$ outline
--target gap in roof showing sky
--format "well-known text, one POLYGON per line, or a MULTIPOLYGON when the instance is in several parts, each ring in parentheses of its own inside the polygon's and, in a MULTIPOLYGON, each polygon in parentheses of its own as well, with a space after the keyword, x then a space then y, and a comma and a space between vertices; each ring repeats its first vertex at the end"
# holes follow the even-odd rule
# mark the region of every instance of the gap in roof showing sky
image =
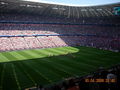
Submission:
POLYGON ((120 4, 120 0, 24 0, 22 1, 26 1, 39 2, 47 3, 56 4, 64 5, 73 6, 88 6, 101 5, 110 4, 114 3, 118 3, 119 2, 120 4))

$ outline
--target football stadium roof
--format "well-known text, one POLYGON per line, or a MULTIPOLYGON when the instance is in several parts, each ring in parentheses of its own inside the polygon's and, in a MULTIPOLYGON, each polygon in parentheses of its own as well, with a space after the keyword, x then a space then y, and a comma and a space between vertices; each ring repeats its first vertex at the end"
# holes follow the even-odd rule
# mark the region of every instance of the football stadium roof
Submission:
MULTIPOLYGON (((10 12, 23 13, 36 14, 44 16, 48 16, 53 17, 51 16, 62 17, 73 18, 77 17, 75 18, 86 17, 102 17, 111 16, 115 16, 114 12, 115 7, 120 7, 120 3, 118 2, 116 3, 114 2, 101 5, 102 4, 98 5, 97 3, 97 5, 87 6, 89 5, 85 6, 67 6, 67 4, 63 5, 62 3, 62 5, 59 3, 55 3, 57 4, 50 2, 50 3, 46 1, 51 1, 49 0, 40 0, 42 2, 37 2, 39 0, 35 0, 33 1, 37 1, 35 2, 32 1, 34 0, 27 1, 29 0, 0 0, 0 13, 4 13, 5 12, 9 13, 10 12)), ((117 1, 119 0, 114 0, 117 1)), ((50 0, 52 1, 54 0, 50 0)), ((64 0, 60 0, 62 1, 64 0)), ((73 0, 69 0, 71 1, 73 0)))
POLYGON ((25 1, 30 1, 35 2, 39 2, 42 3, 40 2, 44 3, 55 4, 61 5, 72 6, 78 6, 76 7, 81 6, 79 7, 84 6, 89 6, 102 5, 111 4, 120 2, 119 0, 22 0, 25 1))

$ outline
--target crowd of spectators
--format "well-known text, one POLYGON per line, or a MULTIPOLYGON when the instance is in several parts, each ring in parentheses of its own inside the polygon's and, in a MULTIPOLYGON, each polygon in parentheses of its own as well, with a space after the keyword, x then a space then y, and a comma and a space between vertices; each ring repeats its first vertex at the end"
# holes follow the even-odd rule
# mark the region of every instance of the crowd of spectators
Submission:
POLYGON ((0 16, 0 21, 22 21, 26 22, 27 21, 36 22, 51 23, 64 23, 62 22, 67 23, 88 23, 103 24, 120 24, 120 20, 119 22, 120 17, 90 17, 86 18, 88 17, 84 18, 83 17, 81 18, 68 18, 64 17, 60 16, 62 17, 57 17, 43 16, 32 14, 34 15, 30 14, 26 14, 20 13, 22 14, 18 13, 20 14, 16 13, 12 13, 8 12, 10 13, 1 13, 0 16))
POLYGON ((93 47, 106 50, 118 51, 120 48, 120 39, 119 41, 115 39, 115 40, 113 39, 101 37, 89 36, 39 36, 33 37, 33 36, 31 37, 0 37, 0 51, 5 51, 18 50, 29 49, 46 48, 60 47, 67 46, 84 46, 93 47))
POLYGON ((105 49, 115 51, 120 51, 120 27, 118 24, 120 23, 116 18, 112 18, 111 22, 107 17, 107 19, 103 18, 99 18, 95 19, 93 18, 89 19, 83 18, 85 19, 78 19, 78 20, 67 18, 54 18, 39 16, 38 15, 18 14, 8 13, 10 14, 1 14, 0 17, 0 51, 17 50, 25 49, 44 48, 58 47, 67 46, 77 46, 75 45, 84 46, 94 47, 96 48, 105 49), (7 35, 19 35, 19 37, 7 37, 7 35), (48 34, 53 35, 51 36, 45 36, 43 35, 47 35, 48 34), (34 36, 34 35, 38 35, 38 34, 43 36, 34 36), (10 21, 15 22, 13 23, 9 23, 10 21), (30 35, 29 37, 23 35, 30 35), (101 25, 101 23, 103 24, 105 25, 101 25), (97 21, 98 19, 99 21, 99 22, 97 21), (58 34, 58 36, 55 35, 58 34), (115 25, 117 24, 118 26, 115 25), (63 35, 65 36, 60 36, 63 35), (28 23, 29 21, 29 25, 28 23))
POLYGON ((120 33, 119 31, 120 27, 113 27, 103 26, 85 25, 69 25, 49 24, 0 24, 0 37, 0 51, 15 50, 27 49, 38 48, 48 48, 53 47, 70 46, 77 46, 75 45, 83 46, 87 46, 110 50, 115 50, 119 51, 120 49, 120 33), (9 35, 21 35, 21 37, 2 37, 9 35), (30 35, 32 36, 30 37, 22 37, 22 35, 30 35), (31 35, 43 35, 43 36, 35 37, 31 35), (60 35, 65 35, 63 36, 53 36, 57 34, 60 35), (44 35, 48 35, 46 34, 54 35, 52 36, 44 36, 44 35))
POLYGON ((0 35, 9 35, 24 34, 26 35, 31 34, 53 34, 57 33, 62 34, 96 34, 98 35, 116 37, 114 36, 120 35, 119 28, 120 30, 120 27, 109 26, 105 26, 89 25, 72 25, 66 24, 68 25, 52 24, 6 24, 0 23, 0 35))

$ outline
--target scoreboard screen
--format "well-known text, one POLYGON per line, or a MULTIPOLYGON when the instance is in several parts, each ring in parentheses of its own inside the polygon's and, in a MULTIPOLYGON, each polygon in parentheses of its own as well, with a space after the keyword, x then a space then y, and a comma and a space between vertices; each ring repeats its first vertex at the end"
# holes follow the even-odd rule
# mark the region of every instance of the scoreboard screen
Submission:
POLYGON ((120 7, 114 7, 114 15, 120 15, 120 7))

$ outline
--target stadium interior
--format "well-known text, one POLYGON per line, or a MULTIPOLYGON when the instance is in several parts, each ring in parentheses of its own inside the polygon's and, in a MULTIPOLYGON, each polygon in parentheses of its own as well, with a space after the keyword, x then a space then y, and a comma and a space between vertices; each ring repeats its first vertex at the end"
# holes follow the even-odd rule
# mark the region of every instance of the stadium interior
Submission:
POLYGON ((36 2, 21 0, 0 0, 0 90, 103 90, 101 89, 108 90, 120 90, 120 29, 120 3, 115 3, 103 5, 87 6, 81 7, 83 6, 72 6, 53 4, 36 2))

